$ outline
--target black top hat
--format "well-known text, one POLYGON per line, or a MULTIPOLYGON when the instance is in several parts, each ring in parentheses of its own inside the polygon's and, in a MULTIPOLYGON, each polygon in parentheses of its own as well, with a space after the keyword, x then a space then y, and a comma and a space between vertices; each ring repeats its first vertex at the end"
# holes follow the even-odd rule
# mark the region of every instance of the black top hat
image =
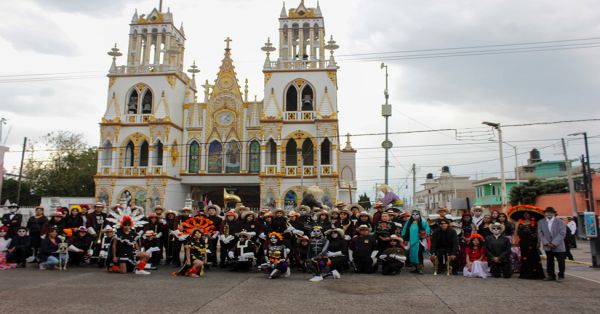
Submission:
POLYGON ((556 213, 556 210, 552 207, 548 207, 543 211, 546 212, 556 213))

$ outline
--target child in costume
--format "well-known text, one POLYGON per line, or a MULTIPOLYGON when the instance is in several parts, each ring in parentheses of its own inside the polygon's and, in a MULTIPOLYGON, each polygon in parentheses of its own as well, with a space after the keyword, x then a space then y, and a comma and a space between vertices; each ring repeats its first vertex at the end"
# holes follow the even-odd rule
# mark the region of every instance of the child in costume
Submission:
POLYGON ((238 240, 235 245, 233 250, 229 252, 229 257, 233 262, 233 271, 247 271, 251 268, 255 258, 256 247, 254 243, 251 239, 253 233, 243 230, 237 234, 238 240))
POLYGON ((27 233, 27 228, 22 226, 17 228, 17 234, 13 237, 8 249, 8 253, 6 257, 8 261, 16 263, 20 267, 26 267, 26 260, 31 254, 31 241, 30 237, 27 233))
POLYGON ((331 229, 325 232, 327 236, 328 241, 327 250, 327 256, 329 260, 328 267, 329 265, 329 272, 324 276, 326 277, 330 275, 335 279, 341 278, 340 271, 345 271, 348 267, 348 249, 346 241, 344 239, 344 231, 341 229, 331 229))
POLYGON ((146 230, 142 239, 142 251, 145 255, 148 260, 148 264, 146 265, 146 269, 155 270, 160 263, 161 257, 161 243, 158 237, 157 233, 152 230, 146 230))
POLYGON ((186 276, 196 278, 203 276, 205 267, 208 260, 209 249, 209 238, 215 231, 215 227, 211 219, 200 216, 196 216, 183 221, 179 230, 178 236, 181 241, 185 241, 185 260, 184 264, 180 270, 172 274, 175 276, 186 276))
POLYGON ((98 259, 98 267, 105 267, 108 271, 112 266, 112 256, 109 254, 112 253, 111 246, 114 236, 114 230, 112 226, 108 225, 103 229, 103 234, 99 248, 98 259))
POLYGON ((118 208, 115 212, 111 212, 111 217, 106 219, 116 224, 117 231, 114 237, 112 245, 112 258, 114 264, 112 268, 113 271, 121 273, 133 272, 135 268, 135 274, 140 275, 147 275, 151 273, 144 270, 147 263, 148 257, 145 253, 141 251, 140 245, 138 244, 141 234, 136 234, 134 230, 142 227, 147 222, 143 220, 144 216, 137 209, 133 214, 131 208, 124 209, 118 208))
POLYGON ((463 270, 463 275, 466 277, 473 277, 486 278, 489 276, 488 269, 488 265, 486 257, 486 252, 483 237, 479 234, 472 234, 468 245, 466 249, 466 265, 463 270))
POLYGON ((381 261, 382 265, 382 275, 395 275, 401 272, 401 268, 402 269, 406 260, 405 251, 401 245, 401 238, 395 234, 392 234, 388 243, 388 246, 379 257, 381 261))
POLYGON ((318 226, 314 226, 310 234, 310 240, 306 262, 307 269, 310 270, 313 276, 309 281, 313 282, 323 281, 324 276, 327 272, 327 266, 330 261, 327 255, 328 247, 328 240, 324 236, 321 226, 317 225, 318 226))
POLYGON ((287 249, 283 243, 283 234, 272 232, 268 234, 269 240, 267 248, 265 251, 265 255, 267 259, 267 263, 260 265, 259 268, 268 272, 269 274, 268 279, 276 279, 282 276, 289 277, 290 273, 288 256, 289 249, 287 249))

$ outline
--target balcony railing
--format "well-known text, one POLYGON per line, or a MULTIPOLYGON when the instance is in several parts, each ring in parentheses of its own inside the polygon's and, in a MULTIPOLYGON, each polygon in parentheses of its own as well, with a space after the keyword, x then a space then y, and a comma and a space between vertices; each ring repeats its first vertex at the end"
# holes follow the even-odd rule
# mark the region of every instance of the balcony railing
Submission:
POLYGON ((321 175, 331 175, 332 173, 332 166, 328 165, 323 165, 320 167, 321 173, 321 175))
POLYGON ((138 123, 136 124, 144 123, 148 123, 151 116, 151 114, 126 114, 125 117, 125 122, 130 123, 138 123))
POLYGON ((121 172, 123 176, 144 176, 148 174, 148 167, 135 167, 125 166, 127 167, 122 167, 122 171, 121 172))
POLYGON ((298 112, 292 111, 286 111, 284 115, 284 120, 287 121, 311 121, 315 120, 316 116, 314 111, 296 111, 298 112))
POLYGON ((263 69, 282 70, 299 70, 316 69, 337 68, 337 64, 328 60, 327 61, 321 60, 280 60, 276 61, 266 62, 263 69))
POLYGON ((159 73, 178 72, 182 74, 184 73, 180 71, 175 67, 169 65, 161 64, 154 65, 150 65, 128 66, 117 66, 114 72, 110 74, 134 74, 155 73, 159 73))
POLYGON ((265 168, 265 175, 274 176, 272 175, 277 175, 277 165, 266 165, 265 168))

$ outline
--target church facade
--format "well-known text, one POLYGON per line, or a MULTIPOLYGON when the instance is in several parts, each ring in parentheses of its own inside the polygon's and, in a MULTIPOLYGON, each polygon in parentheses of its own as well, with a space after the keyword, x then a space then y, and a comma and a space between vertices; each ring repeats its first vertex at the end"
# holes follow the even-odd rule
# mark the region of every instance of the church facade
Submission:
POLYGON ((327 40, 321 7, 307 8, 302 0, 298 7, 288 10, 283 6, 279 19, 279 40, 277 49, 268 39, 262 50, 267 55, 262 69, 264 76, 264 96, 262 101, 248 99, 248 81, 242 87, 237 79, 232 55, 231 39, 226 39, 224 55, 216 78, 211 85, 207 79, 198 89, 196 82, 198 70, 194 64, 184 72, 185 30, 175 26, 172 13, 154 9, 147 15, 134 14, 130 25, 129 42, 125 65, 117 65, 117 58, 123 54, 115 46, 108 54, 114 58, 108 74, 109 84, 106 111, 100 124, 101 135, 96 182, 96 198, 110 205, 126 201, 149 210, 159 204, 171 209, 181 209, 187 201, 196 207, 209 202, 224 206, 224 194, 236 194, 246 206, 253 208, 293 208, 300 203, 303 193, 310 185, 318 185, 324 192, 323 202, 331 206, 338 201, 351 202, 356 190, 355 152, 350 143, 350 136, 340 136, 338 124, 337 83, 337 65, 333 53, 338 47, 332 36, 327 40))

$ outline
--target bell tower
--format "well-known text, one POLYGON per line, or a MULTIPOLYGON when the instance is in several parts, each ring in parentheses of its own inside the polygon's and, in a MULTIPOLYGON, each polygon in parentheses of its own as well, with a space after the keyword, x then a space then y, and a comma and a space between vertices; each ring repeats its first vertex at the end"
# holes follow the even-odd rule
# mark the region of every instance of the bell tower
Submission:
POLYGON ((301 0, 297 7, 287 10, 284 3, 279 16, 279 42, 274 45, 269 38, 261 49, 266 55, 263 69, 265 85, 262 118, 264 137, 264 164, 261 174, 261 199, 264 205, 275 202, 276 206, 291 209, 301 201, 303 193, 312 185, 317 185, 324 190, 323 203, 333 206, 338 199, 348 202, 348 193, 340 193, 340 145, 337 112, 337 73, 338 67, 334 57, 334 51, 339 48, 332 36, 327 41, 324 20, 319 3, 314 7, 309 7, 301 0), (276 60, 272 60, 270 55, 279 49, 276 60))

